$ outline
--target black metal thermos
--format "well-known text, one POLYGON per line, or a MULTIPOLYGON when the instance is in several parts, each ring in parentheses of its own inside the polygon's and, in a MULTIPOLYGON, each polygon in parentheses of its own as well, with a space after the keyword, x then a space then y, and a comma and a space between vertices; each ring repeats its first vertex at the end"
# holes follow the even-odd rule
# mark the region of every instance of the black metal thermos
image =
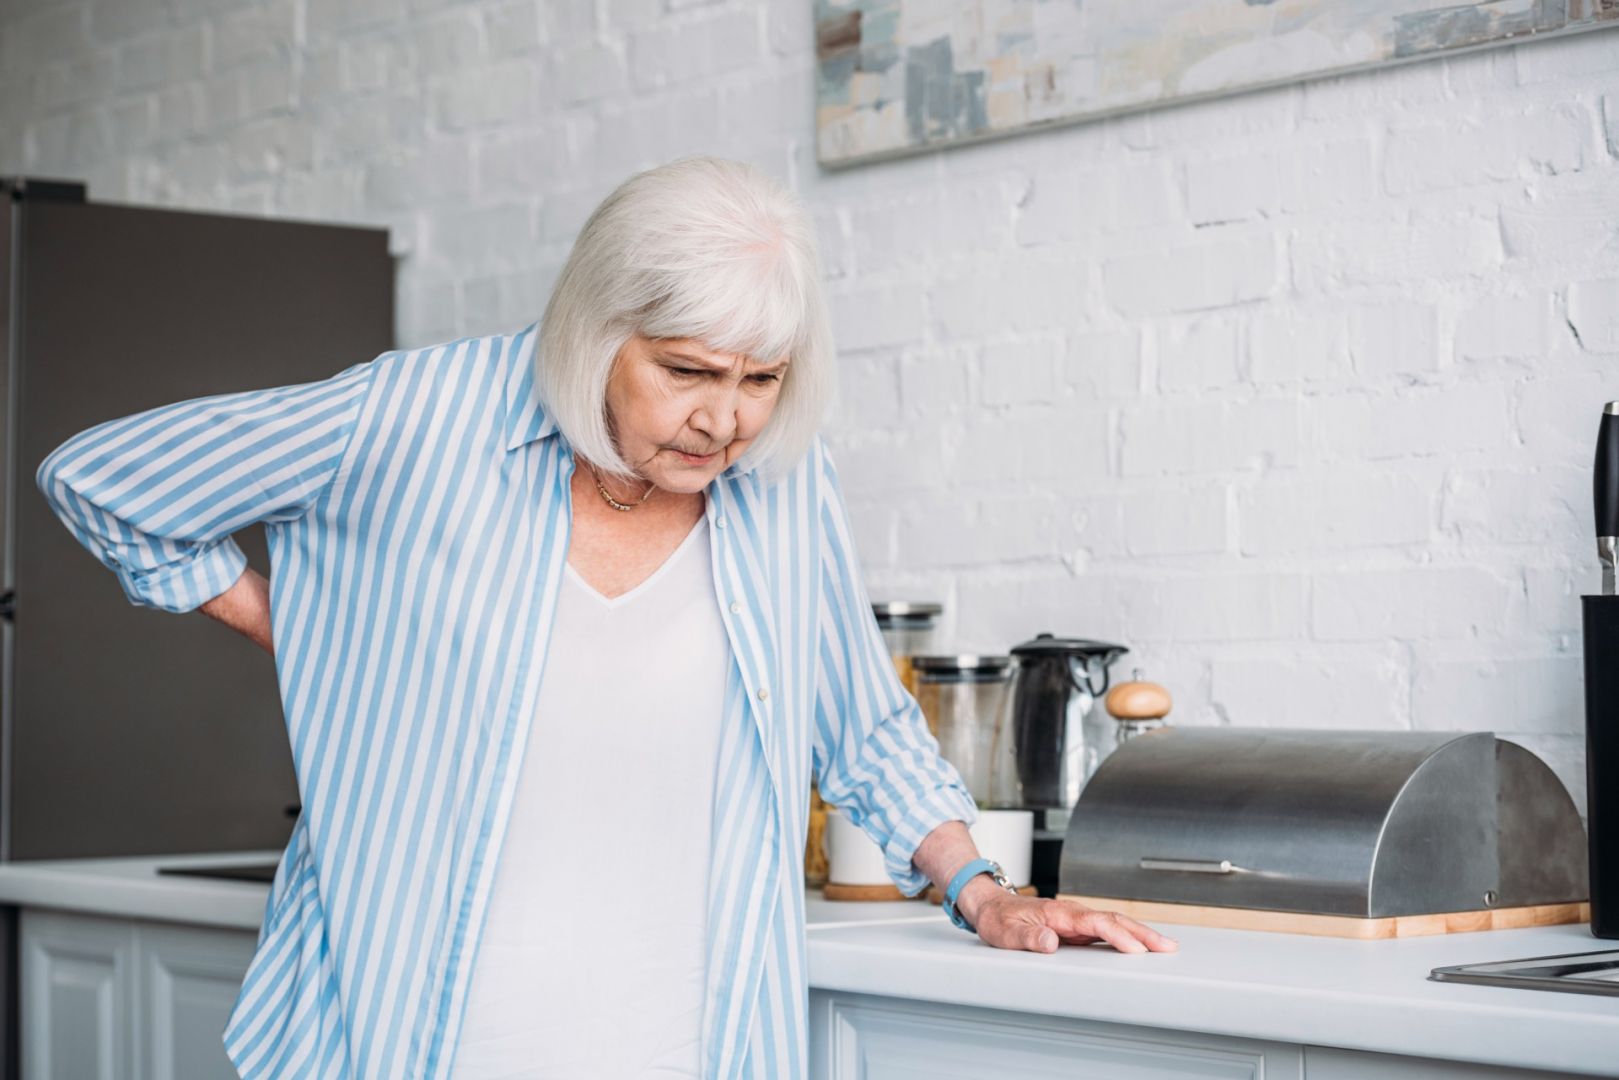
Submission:
POLYGON ((1602 566, 1602 589, 1599 594, 1582 596, 1586 721, 1587 815, 1590 878, 1591 932, 1598 938, 1619 938, 1619 596, 1615 592, 1616 548, 1619 544, 1619 402, 1609 402, 1601 418, 1594 471, 1594 501, 1598 550, 1602 566))

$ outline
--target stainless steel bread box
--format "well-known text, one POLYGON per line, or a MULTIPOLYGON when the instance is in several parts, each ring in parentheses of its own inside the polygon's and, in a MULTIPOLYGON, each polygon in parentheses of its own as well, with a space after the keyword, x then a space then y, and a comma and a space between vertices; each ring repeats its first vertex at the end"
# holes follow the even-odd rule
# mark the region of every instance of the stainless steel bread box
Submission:
POLYGON ((1576 902, 1588 897, 1585 836, 1574 802, 1551 770, 1531 752, 1486 732, 1453 733, 1166 727, 1123 743, 1086 784, 1070 818, 1060 862, 1059 892, 1069 895, 1372 918, 1576 902))

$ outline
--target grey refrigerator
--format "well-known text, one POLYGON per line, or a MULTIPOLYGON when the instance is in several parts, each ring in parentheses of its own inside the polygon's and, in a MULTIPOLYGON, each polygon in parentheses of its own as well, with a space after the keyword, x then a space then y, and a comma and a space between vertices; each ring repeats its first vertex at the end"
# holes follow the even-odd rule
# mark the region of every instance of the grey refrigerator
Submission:
MULTIPOLYGON (((92 202, 80 182, 0 176, 0 338, 3 445, 3 580, 0 584, 0 861, 278 848, 285 845, 298 812, 298 795, 272 657, 255 644, 197 611, 179 615, 131 605, 114 577, 61 525, 34 484, 42 459, 69 436, 103 421, 189 398, 322 379, 394 347, 394 261, 385 229, 92 202)), ((13 1080, 18 1072, 17 911, 0 905, 0 963, 4 967, 0 1075, 13 1080)), ((270 575, 262 527, 254 526, 235 535, 254 570, 270 575)))

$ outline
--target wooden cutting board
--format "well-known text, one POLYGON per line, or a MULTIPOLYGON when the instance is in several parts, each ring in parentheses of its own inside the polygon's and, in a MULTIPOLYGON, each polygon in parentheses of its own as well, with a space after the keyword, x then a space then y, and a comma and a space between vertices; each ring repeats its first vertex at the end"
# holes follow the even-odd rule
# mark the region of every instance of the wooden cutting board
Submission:
POLYGON ((1590 904, 1584 902, 1380 918, 1364 918, 1094 897, 1058 893, 1059 898, 1077 901, 1089 907, 1120 913, 1147 924, 1162 923, 1366 939, 1381 939, 1578 923, 1590 921, 1590 904))

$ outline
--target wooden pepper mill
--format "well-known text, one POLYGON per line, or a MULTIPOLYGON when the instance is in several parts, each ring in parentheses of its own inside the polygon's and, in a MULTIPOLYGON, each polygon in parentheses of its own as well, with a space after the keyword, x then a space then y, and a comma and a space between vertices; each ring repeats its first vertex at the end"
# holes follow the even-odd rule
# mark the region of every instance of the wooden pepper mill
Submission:
POLYGON ((1131 681, 1120 683, 1109 690, 1104 700, 1105 709, 1119 722, 1118 739, 1120 744, 1134 737, 1167 726, 1164 719, 1172 709, 1172 697, 1165 688, 1155 683, 1142 681, 1142 669, 1134 669, 1131 681))

